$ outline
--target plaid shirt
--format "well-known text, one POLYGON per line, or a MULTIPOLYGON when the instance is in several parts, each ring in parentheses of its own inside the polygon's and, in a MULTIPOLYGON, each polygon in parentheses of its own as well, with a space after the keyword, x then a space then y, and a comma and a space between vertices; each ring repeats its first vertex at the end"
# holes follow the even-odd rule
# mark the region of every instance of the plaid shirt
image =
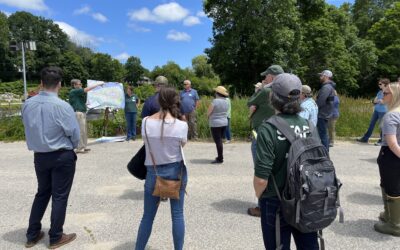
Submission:
POLYGON ((298 115, 307 120, 309 120, 316 126, 318 118, 318 107, 314 100, 311 98, 306 98, 301 104, 302 111, 298 115))

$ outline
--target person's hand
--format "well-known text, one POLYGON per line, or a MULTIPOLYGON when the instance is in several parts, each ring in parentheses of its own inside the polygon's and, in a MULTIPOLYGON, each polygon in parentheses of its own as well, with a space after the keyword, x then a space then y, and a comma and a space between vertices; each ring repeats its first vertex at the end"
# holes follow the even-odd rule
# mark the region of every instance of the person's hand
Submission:
POLYGON ((251 113, 254 113, 256 111, 257 107, 255 105, 251 105, 249 108, 251 113))

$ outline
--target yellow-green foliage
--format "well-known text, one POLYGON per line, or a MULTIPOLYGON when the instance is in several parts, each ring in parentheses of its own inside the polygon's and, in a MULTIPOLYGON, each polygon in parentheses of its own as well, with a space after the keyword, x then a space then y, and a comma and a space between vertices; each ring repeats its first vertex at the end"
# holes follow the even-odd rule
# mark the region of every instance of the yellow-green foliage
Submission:
MULTIPOLYGON (((344 96, 340 96, 340 116, 336 126, 337 136, 346 138, 362 136, 368 128, 373 109, 371 101, 367 99, 356 99, 344 96)), ((250 134, 250 123, 248 116, 247 99, 235 97, 231 99, 232 108, 231 129, 233 138, 237 140, 246 139, 250 134)), ((24 139, 23 127, 22 122, 20 117, 7 118, 3 117, 0 120, 0 141, 20 140, 24 139)), ((203 139, 211 138, 210 129, 208 125, 207 110, 213 98, 211 97, 201 96, 200 106, 197 112, 197 126, 199 137, 203 139)), ((108 124, 107 135, 112 136, 120 133, 119 124, 125 129, 125 119, 123 110, 117 111, 117 119, 111 119, 108 124)), ((102 136, 103 132, 103 119, 95 121, 89 121, 88 124, 89 137, 93 137, 97 138, 102 136)), ((137 133, 140 133, 141 121, 140 115, 142 104, 139 108, 138 112, 137 133)), ((8 106, 2 106, 3 114, 8 113, 8 106)), ((375 137, 379 136, 379 130, 377 125, 374 134, 375 137)), ((14 108, 10 113, 14 113, 14 108)))
MULTIPOLYGON (((337 122, 336 126, 337 136, 342 137, 358 137, 363 135, 367 131, 373 111, 374 107, 371 100, 365 99, 356 99, 349 97, 344 96, 340 96, 340 107, 339 105, 340 116, 337 122)), ((373 136, 378 137, 379 135, 379 129, 377 124, 373 136)))

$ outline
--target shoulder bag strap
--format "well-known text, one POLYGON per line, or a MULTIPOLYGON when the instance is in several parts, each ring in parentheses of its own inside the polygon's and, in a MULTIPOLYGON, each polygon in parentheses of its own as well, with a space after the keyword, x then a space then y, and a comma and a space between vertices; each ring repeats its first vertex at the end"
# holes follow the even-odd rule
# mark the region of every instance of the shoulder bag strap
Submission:
POLYGON ((287 122, 282 118, 276 115, 273 116, 267 120, 267 123, 269 123, 275 126, 288 140, 291 144, 296 138, 296 135, 287 122))
POLYGON ((147 126, 147 121, 148 117, 144 119, 144 127, 145 135, 147 143, 147 144, 151 158, 154 170, 155 170, 156 175, 158 175, 156 165, 154 156, 151 150, 151 145, 150 147, 149 139, 147 133, 147 129, 146 124, 147 126))

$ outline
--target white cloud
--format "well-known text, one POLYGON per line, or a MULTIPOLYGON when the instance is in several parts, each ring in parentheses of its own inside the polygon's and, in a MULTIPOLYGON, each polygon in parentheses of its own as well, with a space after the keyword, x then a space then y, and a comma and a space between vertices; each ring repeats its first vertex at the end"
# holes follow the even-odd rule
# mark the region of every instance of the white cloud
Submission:
POLYGON ((149 32, 152 30, 144 27, 143 27, 136 25, 138 24, 133 23, 129 23, 128 26, 130 28, 134 31, 137 32, 149 32))
POLYGON ((104 41, 104 38, 98 38, 94 36, 88 34, 83 31, 81 31, 70 25, 64 22, 55 21, 55 22, 69 37, 71 41, 79 45, 88 47, 97 46, 99 43, 104 41))
POLYGON ((126 61, 130 56, 128 53, 124 52, 114 57, 115 58, 120 61, 126 61))
POLYGON ((191 40, 191 36, 184 32, 179 32, 175 30, 170 30, 168 33, 166 38, 169 40, 176 41, 187 41, 187 42, 191 40))
POLYGON ((204 11, 198 11, 196 15, 199 17, 207 17, 207 16, 204 11))
POLYGON ((24 9, 35 10, 39 11, 43 11, 48 9, 49 8, 45 5, 44 0, 0 0, 0 4, 4 4, 9 6, 24 9))
POLYGON ((92 16, 92 18, 102 23, 104 23, 108 21, 108 18, 102 14, 100 13, 94 13, 90 16, 92 16))
POLYGON ((72 13, 75 15, 89 15, 95 20, 102 23, 108 22, 108 18, 104 15, 98 12, 93 12, 90 6, 86 5, 79 9, 77 9, 72 13))
POLYGON ((79 9, 77 9, 72 13, 75 15, 88 14, 91 10, 91 8, 90 7, 86 5, 79 9))
POLYGON ((10 12, 2 11, 0 12, 4 13, 8 18, 11 14, 10 12))
POLYGON ((183 22, 184 25, 187 26, 191 26, 196 25, 201 23, 199 18, 194 16, 190 16, 186 18, 185 18, 183 22))
POLYGON ((151 11, 147 8, 143 8, 138 10, 134 10, 128 13, 129 18, 134 21, 151 22, 163 23, 168 22, 173 22, 180 21, 189 15, 189 11, 178 4, 179 3, 172 2, 171 3, 158 5, 151 11))

